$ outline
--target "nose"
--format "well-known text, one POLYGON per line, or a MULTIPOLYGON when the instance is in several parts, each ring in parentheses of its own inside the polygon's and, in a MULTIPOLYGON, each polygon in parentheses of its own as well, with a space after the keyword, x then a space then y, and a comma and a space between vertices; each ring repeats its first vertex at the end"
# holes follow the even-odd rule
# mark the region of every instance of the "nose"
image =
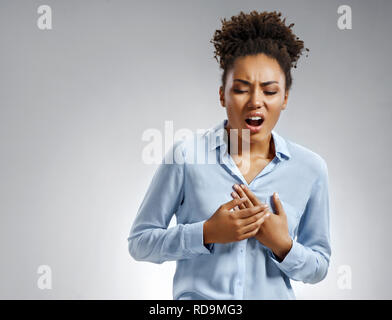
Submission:
POLYGON ((256 109, 262 108, 263 104, 263 96, 262 91, 256 88, 257 89, 252 90, 252 92, 249 103, 249 108, 256 109))

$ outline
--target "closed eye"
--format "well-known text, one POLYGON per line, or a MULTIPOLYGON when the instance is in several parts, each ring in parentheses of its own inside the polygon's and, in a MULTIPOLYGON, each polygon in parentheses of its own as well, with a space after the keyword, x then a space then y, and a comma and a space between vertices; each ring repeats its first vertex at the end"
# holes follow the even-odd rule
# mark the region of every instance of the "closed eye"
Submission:
MULTIPOLYGON (((267 95, 273 95, 277 93, 278 92, 267 91, 263 92, 267 95)), ((236 93, 244 93, 249 91, 244 91, 236 89, 232 90, 236 93)))

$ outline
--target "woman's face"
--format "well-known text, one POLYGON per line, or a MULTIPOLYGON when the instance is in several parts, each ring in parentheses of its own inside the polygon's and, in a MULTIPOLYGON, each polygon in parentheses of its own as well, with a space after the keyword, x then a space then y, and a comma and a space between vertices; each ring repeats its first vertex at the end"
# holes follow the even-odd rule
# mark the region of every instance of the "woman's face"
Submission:
POLYGON ((286 108, 288 96, 288 92, 285 92, 285 76, 278 63, 275 59, 269 57, 264 54, 258 54, 237 58, 232 69, 228 72, 226 80, 226 86, 224 90, 221 86, 219 92, 222 106, 226 108, 228 120, 227 129, 238 129, 238 135, 242 138, 242 129, 250 129, 250 143, 254 143, 266 141, 279 118, 281 110, 286 108), (253 120, 248 119, 253 116, 253 120), (260 117, 265 120, 259 120, 260 117))

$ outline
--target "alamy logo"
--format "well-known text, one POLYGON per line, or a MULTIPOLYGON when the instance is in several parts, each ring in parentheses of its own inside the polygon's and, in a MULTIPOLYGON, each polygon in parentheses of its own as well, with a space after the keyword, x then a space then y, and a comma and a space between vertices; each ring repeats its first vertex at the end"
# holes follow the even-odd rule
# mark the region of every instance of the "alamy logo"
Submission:
POLYGON ((346 5, 340 5, 337 10, 337 14, 341 14, 338 19, 337 21, 337 25, 340 30, 351 29, 352 29, 352 11, 350 6, 346 5))
POLYGON ((39 289, 43 290, 48 289, 52 289, 52 272, 50 266, 46 265, 41 265, 38 267, 37 274, 40 275, 37 281, 37 285, 39 289))
POLYGON ((350 266, 348 265, 341 265, 340 267, 339 265, 338 272, 339 276, 337 282, 338 288, 342 290, 351 290, 352 288, 352 271, 350 266))
POLYGON ((142 150, 142 161, 146 164, 160 164, 164 155, 164 164, 183 164, 185 161, 178 144, 173 150, 174 142, 184 139, 188 139, 186 162, 190 164, 210 164, 223 163, 223 153, 218 157, 216 148, 210 148, 221 139, 227 141, 231 156, 242 154, 237 164, 241 164, 241 170, 246 173, 250 168, 250 129, 241 129, 241 136, 238 129, 230 129, 228 134, 227 130, 222 127, 216 131, 210 131, 205 135, 207 130, 203 129, 197 129, 195 134, 200 136, 204 135, 204 138, 196 139, 193 132, 188 129, 181 129, 174 132, 173 125, 173 121, 165 121, 164 131, 163 135, 158 129, 152 128, 146 129, 142 135, 142 140, 149 142, 142 150))
POLYGON ((46 5, 42 5, 38 7, 37 12, 40 15, 37 21, 37 25, 40 30, 51 30, 52 28, 52 11, 50 6, 46 5))

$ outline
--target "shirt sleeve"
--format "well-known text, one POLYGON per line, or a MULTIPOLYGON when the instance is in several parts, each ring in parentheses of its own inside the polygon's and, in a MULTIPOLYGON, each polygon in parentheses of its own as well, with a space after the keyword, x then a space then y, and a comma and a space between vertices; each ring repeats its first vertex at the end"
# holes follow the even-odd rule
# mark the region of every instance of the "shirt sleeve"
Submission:
POLYGON ((167 228, 173 215, 178 209, 184 199, 185 156, 182 141, 177 141, 172 147, 165 156, 155 173, 143 200, 139 208, 128 238, 128 249, 131 256, 138 261, 147 261, 155 263, 163 263, 164 261, 185 259, 194 257, 201 254, 212 254, 212 247, 207 248, 204 244, 203 233, 203 225, 206 220, 188 224, 177 224, 176 226, 167 228))
POLYGON ((294 280, 313 284, 321 281, 326 277, 328 270, 331 251, 330 242, 329 219, 329 203, 328 180, 328 170, 325 162, 322 158, 320 172, 313 185, 310 196, 299 224, 298 229, 297 239, 293 241, 292 247, 286 256, 283 261, 279 261, 270 249, 269 251, 270 255, 275 264, 290 278, 294 280))

